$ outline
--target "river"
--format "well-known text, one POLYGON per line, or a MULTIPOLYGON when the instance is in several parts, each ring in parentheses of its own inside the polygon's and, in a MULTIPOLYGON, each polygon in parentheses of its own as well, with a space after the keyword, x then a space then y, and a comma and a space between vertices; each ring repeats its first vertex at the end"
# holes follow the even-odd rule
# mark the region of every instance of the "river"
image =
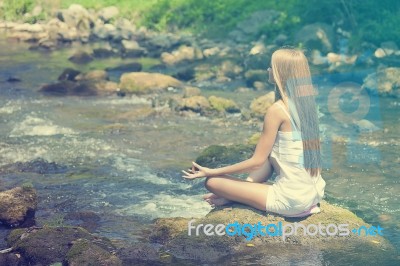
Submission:
MULTIPOLYGON (((37 224, 78 223, 80 219, 68 219, 70 214, 84 213, 94 215, 93 232, 124 243, 139 241, 151 220, 160 217, 202 217, 212 208, 200 199, 205 192, 201 180, 189 181, 181 177, 180 169, 187 167, 206 146, 213 144, 226 145, 245 142, 252 135, 261 130, 261 123, 244 122, 239 115, 230 115, 225 118, 210 118, 199 116, 184 116, 174 113, 161 111, 149 116, 142 116, 151 106, 151 100, 145 97, 130 96, 120 97, 116 95, 99 97, 46 97, 38 91, 42 84, 54 82, 65 68, 72 67, 85 71, 106 66, 132 62, 132 59, 121 59, 117 58, 97 60, 85 66, 76 66, 67 60, 73 49, 62 49, 49 53, 30 51, 27 45, 0 38, 0 151, 1 187, 9 188, 29 182, 38 190, 39 202, 36 218, 37 224), (9 76, 17 76, 22 81, 11 83, 6 81, 9 76)), ((400 99, 370 97, 369 111, 362 118, 372 122, 381 130, 371 133, 360 133, 352 125, 347 125, 333 115, 328 103, 333 87, 346 81, 359 82, 358 78, 368 72, 360 71, 358 76, 337 76, 330 74, 321 74, 314 76, 319 86, 318 104, 320 108, 321 130, 323 139, 324 167, 323 176, 327 183, 326 197, 328 201, 349 209, 373 225, 379 225, 385 229, 385 235, 398 249, 400 245, 400 182, 399 119, 400 99), (347 137, 350 141, 346 144, 334 140, 347 137)), ((263 94, 260 90, 243 93, 205 89, 203 95, 215 94, 234 99, 242 106, 249 106, 250 100, 263 94)), ((340 108, 349 114, 358 109, 345 98, 339 100, 340 108)), ((9 230, 0 226, 0 237, 4 237, 9 230)), ((6 248, 5 242, 0 238, 0 248, 6 248)), ((115 82, 119 76, 110 75, 115 82)))

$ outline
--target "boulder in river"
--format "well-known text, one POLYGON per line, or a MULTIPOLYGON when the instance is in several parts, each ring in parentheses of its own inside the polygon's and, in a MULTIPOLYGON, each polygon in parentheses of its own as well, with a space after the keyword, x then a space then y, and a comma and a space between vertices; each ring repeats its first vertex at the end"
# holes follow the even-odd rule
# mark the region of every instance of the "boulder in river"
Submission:
POLYGON ((268 109, 275 101, 275 94, 274 92, 270 92, 265 95, 261 96, 254 100, 252 102, 250 106, 251 112, 252 110, 253 115, 258 116, 264 116, 266 113, 268 109))
POLYGON ((183 89, 183 97, 186 98, 194 96, 197 96, 201 94, 201 92, 200 88, 197 87, 187 86, 183 89))
POLYGON ((92 61, 93 60, 93 56, 89 53, 84 51, 78 51, 75 53, 70 57, 69 58, 70 61, 77 64, 86 64, 92 61))
POLYGON ((86 239, 78 239, 74 241, 66 256, 66 261, 69 266, 91 265, 106 266, 121 266, 122 262, 117 256, 109 252, 101 247, 86 239))
POLYGON ((6 81, 11 83, 16 82, 21 82, 21 79, 15 76, 9 76, 6 81))
POLYGON ((91 81, 108 80, 109 78, 107 72, 103 70, 94 70, 84 73, 82 73, 76 76, 75 79, 77 81, 82 81, 86 80, 87 81, 91 81))
POLYGON ((35 189, 29 186, 22 187, 18 187, 8 190, 0 192, 0 222, 8 226, 14 227, 22 224, 28 219, 33 217, 38 203, 37 194, 35 189))
POLYGON ((24 229, 17 229, 12 231, 7 238, 8 245, 12 247, 12 251, 19 254, 32 265, 48 265, 59 262, 68 262, 68 265, 121 265, 121 261, 112 253, 115 249, 110 240, 92 235, 84 229, 79 227, 32 227, 24 229))
POLYGON ((138 44, 139 43, 133 40, 123 40, 121 41, 122 47, 122 53, 123 57, 129 57, 127 58, 133 57, 133 58, 142 56, 143 55, 147 53, 146 49, 145 49, 138 44))
POLYGON ((215 96, 210 96, 208 99, 212 108, 220 112, 236 113, 241 111, 237 104, 233 100, 215 96))
POLYGON ((381 129, 376 126, 370 121, 366 119, 362 119, 354 122, 354 126, 358 132, 373 132, 379 130, 381 129))
POLYGON ((395 256, 394 247, 384 238, 376 233, 379 229, 375 226, 375 235, 366 235, 366 230, 362 229, 355 233, 349 230, 356 228, 363 228, 367 229, 374 228, 348 210, 322 201, 320 204, 321 212, 304 218, 285 218, 278 215, 274 215, 237 203, 226 206, 216 207, 204 217, 199 219, 183 218, 160 218, 155 221, 153 230, 149 237, 150 241, 164 245, 163 249, 175 257, 205 263, 217 264, 221 259, 259 251, 269 258, 285 256, 289 259, 298 253, 313 257, 316 250, 320 253, 341 253, 343 248, 347 247, 358 250, 368 250, 369 255, 358 256, 364 263, 368 263, 371 259, 376 262, 390 255, 395 256), (259 225, 270 226, 267 233, 266 228, 264 237, 254 229, 259 225), (224 225, 223 235, 217 235, 216 225, 224 225), (243 229, 238 229, 237 225, 246 225, 250 225, 243 229), (282 250, 287 250, 291 252, 276 253, 277 249, 282 250), (229 225, 230 237, 225 229, 229 225), (287 234, 284 238, 279 232, 286 232, 287 234), (341 227, 347 230, 337 229, 341 224, 346 224, 341 227), (189 222, 192 226, 189 233, 189 222), (318 234, 318 230, 324 234, 318 234))
POLYGON ((184 111, 191 111, 199 113, 203 113, 207 110, 210 109, 210 104, 206 97, 198 95, 199 96, 194 96, 180 99, 176 108, 177 110, 184 111))
POLYGON ((81 72, 77 70, 69 68, 66 68, 58 78, 59 81, 66 81, 64 80, 74 81, 76 76, 78 76, 81 72))
POLYGON ((178 80, 170 76, 158 73, 138 72, 132 72, 130 73, 126 73, 121 76, 119 85, 120 89, 127 92, 139 94, 165 90, 170 87, 182 87, 183 84, 178 80))
POLYGON ((129 63, 117 66, 116 67, 106 68, 107 71, 113 71, 130 72, 140 72, 142 69, 142 64, 137 62, 132 62, 134 63, 129 63))
POLYGON ((364 80, 362 87, 374 94, 377 94, 381 96, 388 96, 400 98, 400 68, 392 67, 388 68, 380 68, 377 72, 369 74, 364 80))
MULTIPOLYGON (((148 239, 152 243, 160 245, 164 251, 175 258, 209 264, 216 264, 229 262, 231 258, 241 259, 244 254, 253 261, 265 261, 269 264, 275 265, 277 261, 293 261, 295 256, 303 256, 306 264, 315 265, 324 260, 324 256, 341 258, 345 254, 347 259, 350 257, 366 265, 379 263, 379 261, 396 260, 396 252, 392 244, 377 232, 384 233, 384 229, 367 224, 359 217, 350 211, 327 202, 323 200, 320 204, 321 212, 302 218, 286 218, 279 215, 265 212, 237 203, 216 207, 205 216, 197 219, 177 217, 156 219, 148 239), (233 234, 229 237, 225 229, 223 235, 217 235, 216 225, 225 225, 224 230, 229 224, 233 225, 227 230, 233 234), (263 236, 251 226, 258 226, 259 223, 264 226, 270 225, 267 233, 266 228, 263 236), (287 236, 282 236, 283 225, 287 236), (189 222, 192 226, 189 235, 189 222), (238 229, 237 225, 242 225, 242 229, 238 229), (294 234, 289 234, 292 228, 294 234), (362 252, 368 249, 368 254, 362 252), (373 233, 367 235, 368 230, 373 233), (316 231, 322 231, 322 235, 316 231), (250 225, 243 228, 245 224, 250 225), (208 235, 204 232, 208 230, 208 235), (346 249, 351 251, 346 253, 346 249)), ((235 145, 227 147, 216 145, 212 145, 205 149, 196 160, 201 165, 214 168, 248 159, 253 153, 255 145, 235 145)))
POLYGON ((183 61, 191 61, 200 59, 204 58, 201 50, 197 48, 184 45, 182 45, 176 50, 170 53, 166 52, 165 52, 161 54, 161 58, 164 63, 168 65, 173 65, 183 61))
POLYGON ((61 81, 57 83, 51 84, 47 84, 41 87, 40 91, 47 95, 52 96, 66 96, 70 95, 89 96, 97 95, 96 91, 93 87, 89 86, 85 86, 81 84, 72 81, 66 80, 65 81, 61 81))

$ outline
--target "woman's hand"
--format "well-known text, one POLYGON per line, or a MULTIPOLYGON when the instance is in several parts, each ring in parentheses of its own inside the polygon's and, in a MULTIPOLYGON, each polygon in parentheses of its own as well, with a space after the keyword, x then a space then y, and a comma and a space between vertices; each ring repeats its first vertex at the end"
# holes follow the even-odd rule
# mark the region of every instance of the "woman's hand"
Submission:
POLYGON ((203 167, 194 162, 192 162, 192 168, 187 171, 189 172, 187 172, 183 170, 181 171, 186 175, 183 175, 184 178, 189 179, 193 179, 197 178, 206 177, 210 175, 211 173, 211 169, 209 168, 203 167))

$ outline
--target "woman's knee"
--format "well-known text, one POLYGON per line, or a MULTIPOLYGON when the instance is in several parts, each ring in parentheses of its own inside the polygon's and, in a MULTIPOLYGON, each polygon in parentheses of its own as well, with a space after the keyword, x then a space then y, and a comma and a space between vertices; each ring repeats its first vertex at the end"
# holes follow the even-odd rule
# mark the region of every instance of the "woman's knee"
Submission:
POLYGON ((218 178, 216 177, 207 177, 205 181, 205 187, 209 190, 210 190, 216 187, 218 183, 218 178))

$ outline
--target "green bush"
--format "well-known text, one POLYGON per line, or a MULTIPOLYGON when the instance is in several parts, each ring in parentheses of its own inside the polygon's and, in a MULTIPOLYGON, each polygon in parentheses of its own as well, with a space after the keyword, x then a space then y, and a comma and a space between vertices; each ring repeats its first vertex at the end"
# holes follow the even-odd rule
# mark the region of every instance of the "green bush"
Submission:
POLYGON ((31 11, 34 6, 35 2, 34 0, 4 0, 3 5, 0 9, 0 18, 2 18, 6 20, 15 20, 21 17, 25 14, 31 11))

